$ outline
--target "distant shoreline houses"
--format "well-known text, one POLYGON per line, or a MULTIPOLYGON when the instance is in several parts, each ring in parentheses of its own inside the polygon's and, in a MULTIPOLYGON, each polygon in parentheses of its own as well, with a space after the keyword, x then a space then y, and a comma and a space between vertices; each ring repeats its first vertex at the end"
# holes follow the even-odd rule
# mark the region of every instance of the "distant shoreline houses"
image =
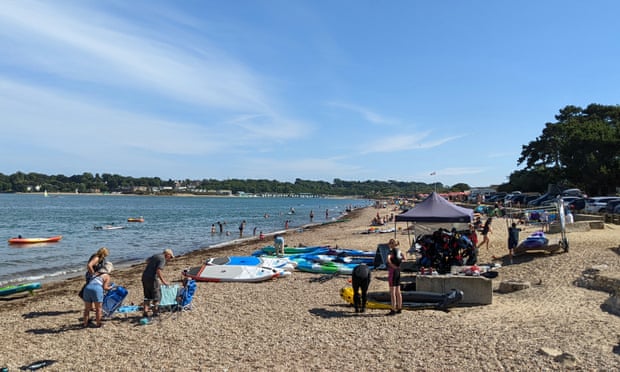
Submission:
MULTIPOLYGON (((235 193, 231 190, 221 189, 223 190, 208 190, 184 186, 172 187, 168 186, 164 187, 136 186, 122 188, 118 191, 110 192, 102 192, 98 189, 89 189, 80 193, 76 190, 75 194, 98 195, 147 195, 192 196, 237 197, 253 198, 251 197, 272 198, 292 197, 297 198, 317 198, 330 197, 326 195, 322 195, 306 193, 250 193, 239 191, 235 193)), ((47 190, 43 190, 42 187, 38 186, 28 186, 25 193, 41 193, 48 194, 47 190)), ((65 192, 55 192, 52 194, 74 194, 65 192)))

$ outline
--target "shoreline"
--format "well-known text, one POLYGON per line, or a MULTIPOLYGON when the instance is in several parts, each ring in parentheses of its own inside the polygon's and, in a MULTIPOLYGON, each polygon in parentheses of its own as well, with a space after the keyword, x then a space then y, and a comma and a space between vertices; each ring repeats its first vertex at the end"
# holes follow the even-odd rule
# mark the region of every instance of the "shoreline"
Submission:
MULTIPOLYGON (((320 228, 342 220, 348 217, 355 212, 359 212, 363 209, 372 207, 368 206, 354 209, 344 213, 333 220, 324 222, 309 223, 304 225, 286 230, 284 229, 271 232, 263 233, 264 239, 260 240, 259 236, 250 236, 243 238, 234 238, 231 240, 222 242, 199 248, 183 254, 175 256, 175 260, 203 254, 214 253, 225 253, 229 250, 236 250, 249 245, 272 245, 272 238, 277 234, 285 236, 292 233, 320 228)), ((72 283, 77 280, 81 281, 84 274, 84 270, 81 271, 56 275, 54 276, 49 276, 39 279, 16 281, 6 285, 16 285, 31 282, 40 282, 45 290, 46 287, 55 288, 61 286, 67 282, 72 283)), ((142 264, 149 257, 145 257, 143 261, 128 261, 119 263, 113 262, 115 269, 115 274, 122 273, 142 264)))
MULTIPOLYGON (((46 286, 33 296, 23 295, 0 301, 3 325, 0 331, 5 343, 0 351, 0 366, 15 370, 39 360, 56 360, 50 371, 86 370, 95 365, 102 371, 134 370, 189 371, 213 370, 272 371, 308 370, 319 371, 398 370, 450 371, 471 370, 615 370, 620 363, 620 323, 617 316, 604 311, 602 304, 610 297, 608 293, 575 286, 574 281, 594 266, 603 273, 620 275, 619 226, 605 224, 605 230, 575 231, 567 233, 572 247, 568 253, 553 254, 534 252, 515 257, 515 264, 498 267, 499 277, 492 280, 493 300, 491 305, 455 307, 446 312, 429 310, 408 311, 386 318, 387 311, 369 309, 365 314, 355 314, 351 306, 339 297, 340 288, 349 286, 349 276, 336 276, 324 281, 316 281, 320 275, 295 271, 290 277, 258 283, 198 283, 191 310, 178 313, 166 313, 146 326, 140 324, 141 314, 117 314, 100 329, 81 328, 83 304, 76 294, 83 283, 81 276, 46 286), (511 293, 499 293, 499 284, 506 280, 530 282, 531 288, 511 293)), ((392 233, 364 234, 376 213, 386 214, 391 210, 368 207, 352 211, 341 223, 329 223, 307 229, 286 231, 286 245, 329 245, 372 251, 396 235, 392 233)), ((164 269, 164 278, 177 284, 184 268, 201 265, 208 256, 248 255, 272 241, 267 239, 263 241, 243 241, 230 246, 195 251, 172 259, 164 269)), ((505 219, 494 219, 490 246, 479 250, 479 264, 490 262, 505 263, 507 256, 505 219)), ((124 286, 130 291, 124 304, 141 303, 142 291, 140 277, 144 264, 140 263, 111 273, 113 282, 124 286)), ((370 291, 388 291, 387 271, 373 271, 370 291)), ((406 231, 395 233, 405 251, 406 231)), ((403 281, 414 277, 415 273, 403 273, 403 281)), ((549 240, 556 240, 560 234, 549 234, 549 240)), ((523 230, 520 238, 526 238, 529 231, 523 230)))

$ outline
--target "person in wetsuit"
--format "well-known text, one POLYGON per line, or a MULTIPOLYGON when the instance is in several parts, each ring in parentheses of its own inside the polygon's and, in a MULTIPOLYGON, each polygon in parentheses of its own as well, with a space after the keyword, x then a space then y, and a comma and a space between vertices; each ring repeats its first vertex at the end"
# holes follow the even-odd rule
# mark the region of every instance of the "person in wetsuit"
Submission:
POLYGON ((365 309, 367 301, 367 293, 368 289, 371 279, 371 274, 370 269, 367 265, 362 263, 356 266, 352 272, 352 284, 354 295, 354 304, 356 313, 365 312, 365 309))

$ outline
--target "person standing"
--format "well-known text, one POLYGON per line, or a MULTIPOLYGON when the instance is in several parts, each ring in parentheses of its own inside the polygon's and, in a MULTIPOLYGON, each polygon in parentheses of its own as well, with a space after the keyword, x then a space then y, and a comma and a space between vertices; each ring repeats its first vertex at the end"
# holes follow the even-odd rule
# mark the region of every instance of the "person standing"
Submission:
POLYGON ((542 225, 543 228, 543 232, 549 232, 549 214, 547 210, 543 210, 542 214, 541 214, 540 218, 542 225))
POLYGON ((387 258, 388 274, 388 281, 390 293, 392 310, 386 315, 391 316, 402 312, 402 296, 400 288, 400 265, 405 258, 398 248, 400 242, 391 238, 388 244, 390 251, 387 258))
POLYGON ((327 208, 325 211, 325 219, 328 220, 329 218, 329 211, 327 208))
POLYGON ((239 226, 239 234, 240 239, 243 235, 244 227, 245 229, 246 220, 243 220, 239 226))
POLYGON ((87 327, 90 320, 90 311, 94 306, 95 312, 95 327, 100 328, 102 325, 102 305, 104 297, 104 292, 112 289, 110 276, 113 266, 111 262, 105 262, 91 277, 88 283, 85 287, 83 293, 84 308, 83 315, 83 327, 87 327))
POLYGON ((163 269, 168 261, 174 258, 173 250, 169 249, 165 249, 163 253, 154 255, 147 260, 147 264, 142 275, 142 280, 144 296, 143 311, 143 317, 148 317, 148 311, 152 302, 152 312, 153 316, 157 316, 159 303, 161 299, 161 284, 168 285, 168 283, 163 276, 163 269))
POLYGON ((514 249, 517 247, 519 239, 519 232, 522 230, 518 228, 517 227, 516 223, 513 222, 511 226, 508 230, 508 242, 509 256, 510 264, 513 264, 513 259, 514 249))
POLYGON ((485 244, 487 249, 489 248, 489 244, 490 240, 489 239, 488 234, 492 232, 491 226, 492 220, 490 216, 485 222, 485 223, 482 229, 481 234, 483 238, 479 245, 478 244, 478 248, 485 244))
POLYGON ((356 313, 365 312, 366 305, 367 301, 367 293, 368 289, 371 279, 371 273, 370 268, 365 264, 363 263, 358 265, 353 269, 352 274, 352 284, 354 295, 353 295, 355 310, 356 313))
POLYGON ((275 254, 278 256, 283 256, 284 254, 284 239, 281 235, 277 234, 274 238, 274 242, 275 254))
POLYGON ((215 224, 212 224, 211 227, 211 233, 212 235, 216 233, 216 229, 215 224))
POLYGON ((99 269, 103 267, 106 262, 106 259, 109 254, 109 250, 105 247, 100 247, 95 254, 91 255, 87 263, 87 271, 85 274, 85 279, 87 283, 91 281, 89 280, 97 273, 99 269))
POLYGON ((311 210, 309 215, 310 219, 310 223, 312 223, 313 222, 314 214, 313 210, 311 210))

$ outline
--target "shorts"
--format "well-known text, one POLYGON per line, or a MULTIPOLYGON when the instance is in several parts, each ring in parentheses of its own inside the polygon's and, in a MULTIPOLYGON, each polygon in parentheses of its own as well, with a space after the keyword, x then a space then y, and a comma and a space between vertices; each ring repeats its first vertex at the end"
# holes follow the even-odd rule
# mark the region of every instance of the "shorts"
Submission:
POLYGON ((400 286, 400 277, 401 279, 400 270, 398 269, 396 270, 389 270, 388 273, 388 279, 389 287, 393 287, 400 286))
POLYGON ((84 302, 91 303, 102 303, 104 295, 103 287, 99 283, 94 283, 88 285, 84 288, 83 297, 84 302))
POLYGON ((510 242, 509 240, 508 245, 509 250, 515 249, 517 246, 518 245, 517 242, 511 241, 510 242))
POLYGON ((147 280, 143 279, 142 284, 143 284, 144 300, 158 302, 161 300, 161 295, 160 284, 157 279, 147 280))

